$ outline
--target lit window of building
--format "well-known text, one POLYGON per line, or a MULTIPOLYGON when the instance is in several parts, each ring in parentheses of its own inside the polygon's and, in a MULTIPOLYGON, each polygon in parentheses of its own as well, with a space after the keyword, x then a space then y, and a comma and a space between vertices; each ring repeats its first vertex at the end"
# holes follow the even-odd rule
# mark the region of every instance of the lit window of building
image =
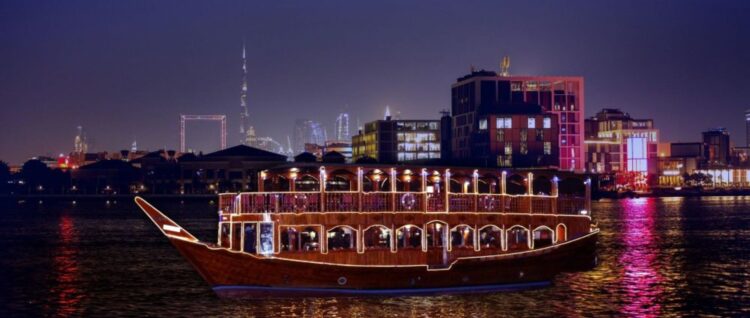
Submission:
POLYGON ((551 118, 547 117, 543 118, 543 127, 544 129, 548 129, 551 128, 551 118))
POLYGON ((533 117, 529 117, 527 123, 528 121, 528 124, 527 128, 532 129, 536 128, 536 119, 533 117))
POLYGON ((479 130, 487 130, 487 128, 488 124, 487 119, 480 119, 479 124, 479 130))

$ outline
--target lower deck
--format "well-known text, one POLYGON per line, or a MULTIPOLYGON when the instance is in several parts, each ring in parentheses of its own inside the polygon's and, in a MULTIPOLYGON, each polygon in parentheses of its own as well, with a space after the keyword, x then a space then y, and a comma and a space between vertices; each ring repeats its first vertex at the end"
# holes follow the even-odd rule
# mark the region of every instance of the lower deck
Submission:
POLYGON ((365 266, 428 265, 436 267, 445 266, 460 258, 490 256, 537 250, 563 243, 588 234, 592 231, 590 217, 583 215, 566 215, 507 213, 371 213, 313 213, 253 214, 223 215, 219 227, 218 246, 237 252, 269 256, 276 258, 309 262, 365 266))

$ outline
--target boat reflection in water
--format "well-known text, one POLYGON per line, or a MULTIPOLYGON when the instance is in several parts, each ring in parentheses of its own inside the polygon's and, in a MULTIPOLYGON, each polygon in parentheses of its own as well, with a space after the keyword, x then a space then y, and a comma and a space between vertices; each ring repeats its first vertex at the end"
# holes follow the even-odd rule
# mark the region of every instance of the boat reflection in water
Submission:
POLYGON ((625 248, 618 261, 622 265, 624 273, 620 275, 622 287, 626 294, 625 303, 621 310, 621 314, 645 317, 652 317, 659 316, 661 311, 660 298, 663 293, 662 287, 663 279, 655 263, 659 249, 654 247, 656 243, 654 234, 656 213, 654 200, 643 198, 639 199, 627 200, 622 201, 625 215, 623 239, 625 248))
POLYGON ((80 272, 78 262, 79 252, 78 243, 79 237, 72 217, 67 214, 62 214, 58 222, 59 238, 59 244, 56 250, 53 261, 56 278, 55 281, 56 285, 51 288, 51 292, 56 295, 56 302, 57 308, 50 310, 55 312, 51 316, 69 316, 78 313, 80 309, 81 302, 84 296, 78 285, 80 272))

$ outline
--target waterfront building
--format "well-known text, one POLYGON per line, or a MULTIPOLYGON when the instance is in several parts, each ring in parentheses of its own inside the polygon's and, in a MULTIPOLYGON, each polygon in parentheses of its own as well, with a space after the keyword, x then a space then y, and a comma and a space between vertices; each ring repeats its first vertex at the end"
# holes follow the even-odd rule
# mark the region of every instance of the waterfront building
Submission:
POLYGON ((587 170, 593 173, 615 175, 616 186, 637 190, 646 190, 648 186, 648 177, 657 173, 658 130, 654 126, 653 119, 634 119, 629 114, 617 109, 604 109, 594 116, 585 120, 585 129, 587 152, 587 170))
POLYGON ((703 143, 699 142, 672 142, 669 148, 669 156, 663 157, 659 157, 657 170, 658 174, 657 186, 664 187, 682 187, 685 183, 685 176, 693 175, 703 162, 703 143))
POLYGON ((382 163, 390 163, 420 160, 440 159, 441 133, 439 120, 392 120, 390 116, 386 116, 384 120, 378 120, 364 124, 364 129, 352 138, 352 159, 356 160, 364 157, 370 157, 382 163))
POLYGON ((731 149, 729 132, 724 128, 714 128, 716 129, 711 129, 702 133, 703 141, 703 149, 704 153, 703 156, 705 160, 705 167, 726 167, 730 162, 730 157, 731 149))
POLYGON ((217 193, 223 191, 232 191, 236 192, 257 189, 257 178, 255 178, 259 171, 287 162, 287 156, 243 145, 240 145, 186 160, 179 160, 179 167, 180 171, 178 180, 181 193, 191 193, 195 194, 206 193, 217 193))
MULTIPOLYGON (((493 153, 484 148, 490 143, 488 134, 480 128, 480 120, 488 119, 488 115, 501 114, 509 109, 527 107, 534 111, 541 106, 543 114, 555 119, 557 128, 555 144, 559 147, 558 163, 556 164, 561 170, 583 172, 585 166, 584 129, 583 125, 584 103, 584 81, 582 77, 560 76, 523 76, 507 75, 507 68, 500 74, 484 70, 477 71, 472 69, 471 73, 458 79, 452 86, 452 101, 451 105, 452 117, 452 160, 476 160, 479 156, 483 162, 497 162, 496 158, 488 158, 493 153)), ((509 112, 518 115, 523 112, 511 111, 509 112)))
POLYGON ((347 162, 351 161, 352 157, 352 144, 350 140, 330 140, 326 141, 325 148, 325 152, 336 152, 344 156, 344 157, 347 162))

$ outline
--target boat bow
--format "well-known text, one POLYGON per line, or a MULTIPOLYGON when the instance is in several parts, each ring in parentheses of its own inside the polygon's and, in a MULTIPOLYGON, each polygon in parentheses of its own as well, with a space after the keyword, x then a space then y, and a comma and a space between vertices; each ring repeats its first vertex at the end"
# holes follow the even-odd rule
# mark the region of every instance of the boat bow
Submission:
POLYGON ((198 242, 198 239, 196 238, 186 230, 179 225, 141 197, 135 197, 135 202, 141 209, 158 228, 163 234, 169 238, 179 239, 191 242, 198 242))

